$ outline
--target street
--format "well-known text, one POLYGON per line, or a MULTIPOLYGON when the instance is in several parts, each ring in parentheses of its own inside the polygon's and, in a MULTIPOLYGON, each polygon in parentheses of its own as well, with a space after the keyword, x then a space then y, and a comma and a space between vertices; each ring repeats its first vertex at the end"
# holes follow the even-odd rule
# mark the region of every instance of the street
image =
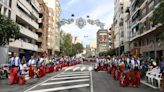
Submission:
POLYGON ((115 80, 114 80, 112 76, 103 71, 97 72, 93 71, 93 64, 81 64, 79 65, 73 66, 64 68, 64 69, 59 72, 48 74, 44 77, 40 79, 35 78, 33 79, 29 79, 25 85, 11 85, 7 84, 7 80, 1 80, 1 84, 0 88, 1 90, 0 92, 108 92, 109 90, 112 92, 158 92, 160 91, 151 88, 142 84, 141 85, 139 88, 135 88, 130 86, 128 87, 120 87, 119 82, 115 80))

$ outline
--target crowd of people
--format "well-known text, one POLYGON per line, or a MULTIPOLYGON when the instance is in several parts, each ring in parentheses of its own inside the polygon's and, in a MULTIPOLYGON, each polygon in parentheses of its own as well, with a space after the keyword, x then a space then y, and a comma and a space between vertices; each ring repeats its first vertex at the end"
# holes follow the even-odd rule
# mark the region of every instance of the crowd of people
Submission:
POLYGON ((109 57, 111 56, 106 57, 102 56, 103 57, 97 57, 96 60, 97 64, 96 62, 95 70, 98 71, 103 70, 108 71, 108 73, 112 75, 114 79, 119 80, 121 86, 126 86, 131 85, 135 87, 139 87, 141 78, 145 78, 146 73, 147 71, 152 69, 155 68, 159 69, 160 72, 163 76, 164 78, 164 56, 163 59, 158 63, 156 62, 152 59, 143 59, 138 57, 128 56, 117 56, 109 57))
POLYGON ((23 56, 20 60, 20 56, 19 58, 18 54, 14 53, 12 57, 9 60, 9 67, 10 71, 9 84, 24 84, 26 83, 26 79, 25 79, 27 75, 31 78, 37 78, 35 77, 40 78, 47 74, 45 73, 50 73, 52 72, 61 70, 63 67, 75 65, 80 63, 81 62, 81 58, 72 57, 66 56, 68 57, 51 57, 53 56, 48 57, 48 55, 45 51, 42 55, 32 55, 30 59, 27 62, 25 56, 23 56))

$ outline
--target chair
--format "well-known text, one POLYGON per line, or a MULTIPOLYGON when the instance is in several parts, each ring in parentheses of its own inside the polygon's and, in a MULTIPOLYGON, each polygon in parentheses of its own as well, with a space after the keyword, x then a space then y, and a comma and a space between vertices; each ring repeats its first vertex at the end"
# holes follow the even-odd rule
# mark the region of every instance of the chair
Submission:
POLYGON ((157 81, 157 87, 160 88, 160 86, 162 78, 162 74, 160 73, 156 75, 157 76, 153 78, 155 79, 153 79, 156 84, 157 81))

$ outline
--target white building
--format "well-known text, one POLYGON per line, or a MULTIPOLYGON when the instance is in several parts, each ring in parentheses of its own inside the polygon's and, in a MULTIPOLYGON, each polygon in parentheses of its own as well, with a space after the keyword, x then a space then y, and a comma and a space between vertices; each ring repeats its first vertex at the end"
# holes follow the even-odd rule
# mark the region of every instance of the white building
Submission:
POLYGON ((115 28, 114 33, 114 49, 115 47, 118 51, 119 54, 120 52, 120 47, 123 46, 124 48, 128 48, 125 46, 129 46, 126 44, 128 40, 128 36, 129 32, 127 28, 129 27, 127 27, 128 25, 126 20, 125 22, 125 18, 127 17, 126 9, 130 4, 130 0, 115 0, 114 7, 114 30, 115 28))
POLYGON ((20 54, 20 56, 25 55, 26 57, 30 56, 33 52, 37 52, 38 50, 38 45, 37 47, 36 43, 38 40, 38 34, 36 34, 36 32, 39 28, 38 20, 39 20, 40 7, 38 2, 36 1, 38 0, 0 0, 0 13, 8 17, 17 23, 20 27, 20 29, 21 35, 19 39, 13 42, 9 43, 9 52, 16 52, 20 54))

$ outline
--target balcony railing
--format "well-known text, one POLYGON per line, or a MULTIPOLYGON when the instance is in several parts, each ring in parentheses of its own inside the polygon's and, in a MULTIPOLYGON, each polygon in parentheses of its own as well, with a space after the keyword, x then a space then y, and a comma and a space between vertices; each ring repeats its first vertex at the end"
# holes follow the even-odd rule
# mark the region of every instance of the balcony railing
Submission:
POLYGON ((13 47, 25 49, 34 51, 38 51, 38 46, 34 44, 28 43, 21 40, 17 40, 15 41, 10 43, 10 44, 8 45, 13 47))
POLYGON ((38 35, 30 30, 20 25, 19 24, 20 28, 20 31, 22 34, 27 36, 36 40, 38 40, 38 35))
POLYGON ((39 27, 39 25, 27 15, 23 12, 21 10, 20 11, 18 7, 17 9, 17 15, 27 22, 29 24, 35 28, 36 29, 40 28, 39 27))
POLYGON ((25 6, 26 6, 27 9, 37 18, 39 18, 39 15, 32 7, 26 0, 19 0, 19 2, 23 4, 25 6))

